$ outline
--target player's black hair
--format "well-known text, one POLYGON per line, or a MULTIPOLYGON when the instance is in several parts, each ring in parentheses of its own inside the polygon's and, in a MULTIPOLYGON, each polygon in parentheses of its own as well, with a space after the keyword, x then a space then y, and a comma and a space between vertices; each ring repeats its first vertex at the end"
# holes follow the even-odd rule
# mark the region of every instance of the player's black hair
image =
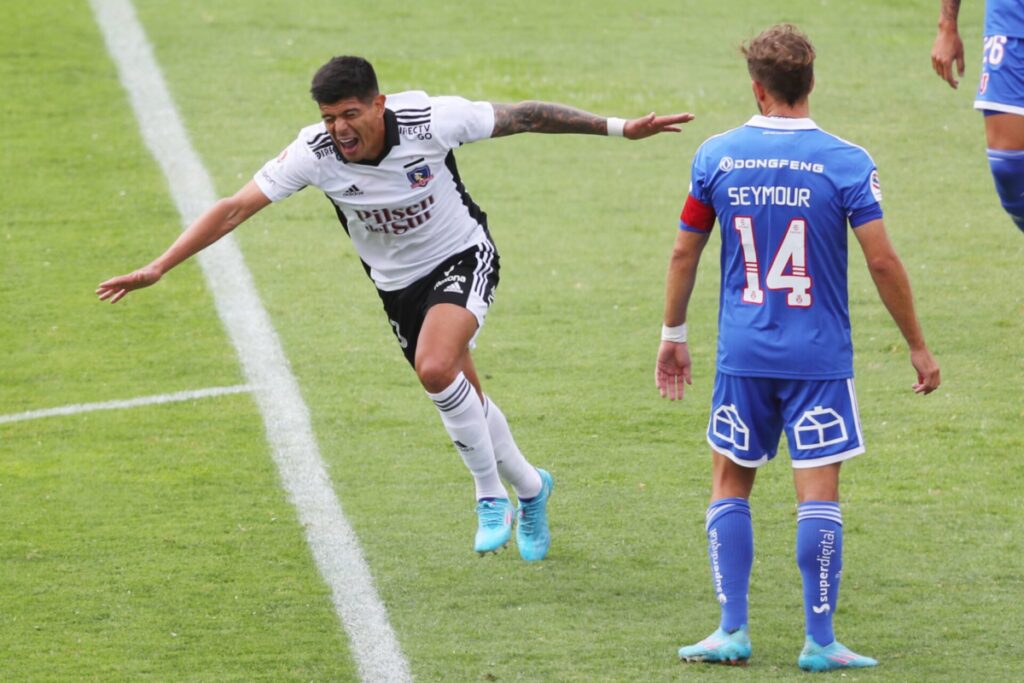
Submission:
POLYGON ((318 70, 312 80, 310 91, 313 99, 319 104, 330 104, 353 97, 367 103, 379 94, 377 78, 372 65, 362 57, 352 56, 335 56, 318 70))

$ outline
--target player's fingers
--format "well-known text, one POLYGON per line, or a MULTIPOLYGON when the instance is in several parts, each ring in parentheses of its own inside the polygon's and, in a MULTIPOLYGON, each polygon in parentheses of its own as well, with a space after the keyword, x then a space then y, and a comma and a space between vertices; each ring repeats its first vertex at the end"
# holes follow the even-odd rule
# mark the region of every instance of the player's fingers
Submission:
POLYGON ((955 76, 952 59, 948 62, 943 62, 943 77, 951 87, 955 89, 958 85, 958 81, 955 76))
POLYGON ((110 300, 110 303, 113 304, 117 302, 121 299, 127 294, 128 290, 126 289, 119 289, 110 300))
POLYGON ((957 55, 956 61, 958 73, 960 77, 963 77, 965 72, 965 58, 962 52, 957 55))

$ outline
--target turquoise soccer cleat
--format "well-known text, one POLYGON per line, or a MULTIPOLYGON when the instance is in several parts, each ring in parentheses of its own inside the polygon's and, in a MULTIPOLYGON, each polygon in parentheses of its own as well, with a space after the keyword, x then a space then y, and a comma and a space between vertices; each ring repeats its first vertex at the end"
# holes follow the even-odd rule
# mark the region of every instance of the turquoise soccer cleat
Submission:
POLYGON ((542 488, 538 494, 527 502, 520 502, 518 513, 518 524, 516 534, 516 539, 520 554, 523 559, 529 561, 536 561, 544 559, 550 546, 550 533, 548 525, 546 507, 553 488, 553 479, 547 471, 537 468, 542 481, 542 488))
POLYGON ((805 645, 798 659, 798 664, 801 669, 813 672, 821 672, 839 669, 872 667, 878 664, 876 659, 860 655, 848 649, 836 640, 824 647, 817 644, 812 637, 807 636, 805 645))
POLYGON ((489 499, 479 501, 476 509, 478 517, 478 527, 475 537, 474 551, 482 555, 489 552, 496 552, 501 548, 507 545, 511 537, 513 508, 509 499, 489 499))
POLYGON ((703 640, 696 644, 679 648, 678 655, 682 661, 691 662, 719 663, 729 665, 744 665, 751 655, 752 649, 747 627, 745 624, 731 633, 727 632, 720 628, 703 640))

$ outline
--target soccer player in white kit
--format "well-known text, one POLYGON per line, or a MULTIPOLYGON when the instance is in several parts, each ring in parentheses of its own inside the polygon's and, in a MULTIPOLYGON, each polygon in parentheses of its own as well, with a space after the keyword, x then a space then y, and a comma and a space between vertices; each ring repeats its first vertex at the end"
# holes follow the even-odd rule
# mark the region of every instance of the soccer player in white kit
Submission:
POLYGON ((104 281, 97 289, 98 298, 115 303, 130 291, 155 284, 167 271, 212 244, 272 202, 280 201, 309 185, 327 194, 377 290, 399 345, 440 414, 444 426, 475 481, 478 523, 473 549, 479 553, 495 552, 508 544, 516 517, 516 542, 523 560, 543 560, 551 543, 546 508, 553 486, 551 474, 528 463, 515 443, 504 415, 492 400, 484 394, 470 354, 498 284, 499 258, 487 228, 486 214, 472 201, 459 175, 452 149, 466 143, 525 132, 615 135, 637 140, 663 132, 676 132, 692 115, 648 116, 629 120, 602 117, 559 104, 535 101, 507 104, 472 102, 459 97, 432 97, 420 91, 381 95, 372 65, 358 56, 333 57, 314 75, 311 92, 320 109, 321 121, 302 130, 296 139, 233 196, 221 199, 203 213, 159 258, 134 272, 104 281), (512 485, 520 506, 516 512, 502 480, 512 485))

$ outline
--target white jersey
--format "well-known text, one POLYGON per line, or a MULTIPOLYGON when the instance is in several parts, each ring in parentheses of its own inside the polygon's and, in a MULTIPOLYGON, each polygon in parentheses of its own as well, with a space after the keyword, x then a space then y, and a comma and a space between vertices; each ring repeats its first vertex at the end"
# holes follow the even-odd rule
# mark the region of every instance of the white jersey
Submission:
POLYGON ((488 240, 485 215, 471 200, 459 178, 452 150, 462 144, 490 137, 494 126, 494 112, 491 103, 469 101, 460 97, 431 97, 419 90, 385 96, 385 149, 379 162, 347 162, 337 150, 323 122, 302 129, 297 138, 275 159, 267 162, 253 179, 270 201, 279 201, 309 185, 319 188, 332 200, 342 223, 374 283, 380 290, 391 291, 404 288, 428 274, 446 258, 488 240))

